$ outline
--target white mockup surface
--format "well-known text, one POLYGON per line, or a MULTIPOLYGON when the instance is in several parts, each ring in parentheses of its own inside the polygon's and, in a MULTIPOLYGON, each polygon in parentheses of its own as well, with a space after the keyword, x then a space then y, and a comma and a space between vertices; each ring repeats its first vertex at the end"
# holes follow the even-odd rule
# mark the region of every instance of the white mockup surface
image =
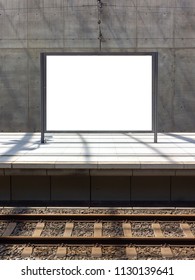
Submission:
POLYGON ((148 55, 48 55, 46 58, 46 130, 50 131, 152 131, 152 56, 148 55))

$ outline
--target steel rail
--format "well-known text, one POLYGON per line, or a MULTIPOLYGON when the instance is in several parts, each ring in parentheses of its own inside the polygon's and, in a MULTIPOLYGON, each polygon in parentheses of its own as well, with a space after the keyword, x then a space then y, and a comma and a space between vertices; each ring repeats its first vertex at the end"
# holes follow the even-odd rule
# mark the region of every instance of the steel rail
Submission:
POLYGON ((39 236, 41 237, 23 236, 0 236, 0 244, 30 244, 53 245, 63 244, 68 245, 66 244, 76 245, 127 245, 125 246, 132 245, 151 245, 149 246, 159 245, 163 246, 163 245, 190 246, 195 245, 195 238, 177 237, 163 237, 159 238, 155 237, 129 237, 131 238, 125 237, 55 237, 47 237, 39 236))
POLYGON ((40 220, 51 221, 61 221, 70 220, 75 221, 73 220, 86 221, 127 221, 125 220, 132 221, 166 221, 170 222, 175 221, 194 221, 195 223, 195 214, 0 214, 0 220, 3 221, 7 220, 8 221, 36 221, 40 220))

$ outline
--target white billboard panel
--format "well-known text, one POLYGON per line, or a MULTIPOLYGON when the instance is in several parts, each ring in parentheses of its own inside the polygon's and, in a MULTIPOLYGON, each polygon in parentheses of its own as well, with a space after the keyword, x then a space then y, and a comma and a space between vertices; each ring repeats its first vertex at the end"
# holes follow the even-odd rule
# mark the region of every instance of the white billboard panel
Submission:
POLYGON ((46 130, 49 131, 152 131, 152 55, 55 55, 46 55, 46 130))

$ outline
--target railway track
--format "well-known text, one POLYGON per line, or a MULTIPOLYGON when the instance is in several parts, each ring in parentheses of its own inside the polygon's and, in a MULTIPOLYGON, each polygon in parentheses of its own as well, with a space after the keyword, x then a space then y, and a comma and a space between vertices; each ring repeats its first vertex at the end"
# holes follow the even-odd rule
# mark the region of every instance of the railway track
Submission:
POLYGON ((102 248, 105 246, 122 246, 126 248, 126 254, 127 258, 136 258, 136 246, 160 246, 162 257, 173 257, 171 246, 189 246, 193 247, 195 244, 195 237, 191 228, 190 224, 195 224, 195 214, 97 214, 14 214, 0 214, 0 223, 7 223, 0 237, 0 244, 27 244, 22 253, 23 257, 29 257, 32 253, 33 247, 35 244, 41 246, 49 245, 51 246, 56 245, 58 248, 56 253, 58 257, 66 254, 66 246, 91 246, 92 257, 101 257, 102 253, 102 248), (63 225, 63 234, 52 236, 44 236, 43 234, 45 226, 48 222, 63 225), (94 231, 86 236, 73 235, 73 230, 76 223, 90 223, 94 231), (33 223, 35 226, 30 236, 15 235, 14 232, 19 224, 25 225, 25 223, 33 223), (121 235, 107 236, 103 234, 105 224, 108 223, 113 229, 121 227, 121 235), (180 236, 174 236, 174 230, 170 236, 165 234, 164 229, 164 223, 171 225, 173 223, 180 231, 180 236), (151 228, 152 234, 149 236, 142 236, 142 229, 146 224, 151 228), (133 223, 139 224, 140 232, 140 236, 135 236, 133 229, 133 223))

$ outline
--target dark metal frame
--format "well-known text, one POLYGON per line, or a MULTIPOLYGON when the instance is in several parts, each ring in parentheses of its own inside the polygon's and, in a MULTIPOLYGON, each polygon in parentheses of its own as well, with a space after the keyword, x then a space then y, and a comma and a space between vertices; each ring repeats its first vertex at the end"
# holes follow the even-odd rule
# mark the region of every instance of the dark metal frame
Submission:
POLYGON ((61 132, 70 133, 76 133, 74 132, 81 133, 115 133, 134 132, 139 133, 154 132, 154 143, 157 143, 157 133, 158 129, 157 120, 157 103, 158 81, 158 52, 128 52, 120 53, 116 52, 108 53, 100 52, 96 52, 90 53, 92 52, 82 53, 79 52, 75 53, 68 53, 70 52, 62 53, 58 53, 51 52, 47 53, 41 53, 40 56, 41 90, 41 143, 45 142, 45 132, 52 133, 57 133, 61 132), (46 82, 47 77, 46 70, 47 56, 51 56, 49 55, 55 56, 59 56, 57 55, 63 56, 67 55, 78 56, 84 55, 85 56, 95 56, 99 55, 102 56, 107 55, 111 55, 116 56, 114 55, 128 56, 126 55, 135 56, 145 56, 147 55, 152 57, 152 130, 146 131, 119 131, 121 130, 113 131, 58 131, 46 131, 46 109, 47 111, 46 104, 46 88, 47 80, 46 82))

